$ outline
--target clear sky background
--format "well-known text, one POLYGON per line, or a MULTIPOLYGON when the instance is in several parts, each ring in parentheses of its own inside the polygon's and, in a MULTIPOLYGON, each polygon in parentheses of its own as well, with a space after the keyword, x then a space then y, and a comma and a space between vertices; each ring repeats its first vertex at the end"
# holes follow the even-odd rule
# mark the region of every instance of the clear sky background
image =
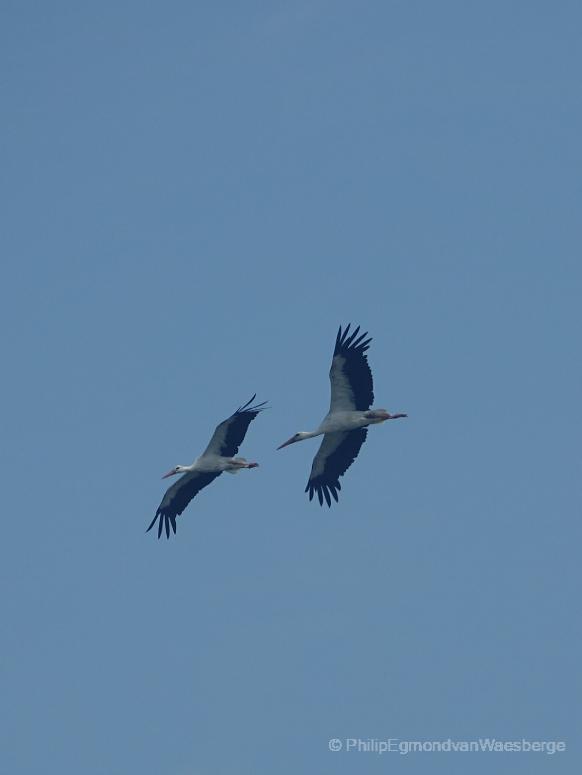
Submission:
POLYGON ((430 2, 379 1, 5 3, 0 28, 2 67, 2 475, 3 479, 1 771, 15 775, 196 775, 331 773, 574 773, 580 767, 580 707, 581 299, 582 10, 576 2, 430 2), (377 406, 409 413, 409 419, 373 428, 331 511, 309 502, 304 492, 317 440, 274 452, 294 431, 314 429, 328 409, 328 370, 337 326, 350 320, 369 330, 377 406), (160 474, 199 455, 216 424, 255 392, 273 406, 251 425, 241 453, 260 462, 259 469, 219 479, 192 502, 169 543, 144 532, 166 488, 160 474), (568 741, 564 754, 368 754, 328 752, 329 738, 473 739, 487 736, 568 741))

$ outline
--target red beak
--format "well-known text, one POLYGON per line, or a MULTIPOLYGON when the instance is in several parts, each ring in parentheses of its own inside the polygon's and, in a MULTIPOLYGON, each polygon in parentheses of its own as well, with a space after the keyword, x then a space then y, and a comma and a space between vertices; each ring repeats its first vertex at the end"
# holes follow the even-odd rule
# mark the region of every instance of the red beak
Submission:
POLYGON ((174 475, 177 473, 174 468, 167 473, 162 476, 162 479, 164 479, 174 475))

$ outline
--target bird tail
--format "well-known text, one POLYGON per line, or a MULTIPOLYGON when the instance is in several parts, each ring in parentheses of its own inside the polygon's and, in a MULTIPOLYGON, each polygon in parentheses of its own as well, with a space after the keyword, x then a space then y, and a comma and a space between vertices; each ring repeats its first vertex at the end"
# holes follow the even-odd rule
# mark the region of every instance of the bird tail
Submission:
MULTIPOLYGON (((247 462, 246 458, 242 457, 231 458, 231 463, 237 463, 246 464, 247 462)), ((230 468, 226 469, 226 472, 232 474, 236 474, 246 466, 242 465, 240 467, 234 468, 230 468)))

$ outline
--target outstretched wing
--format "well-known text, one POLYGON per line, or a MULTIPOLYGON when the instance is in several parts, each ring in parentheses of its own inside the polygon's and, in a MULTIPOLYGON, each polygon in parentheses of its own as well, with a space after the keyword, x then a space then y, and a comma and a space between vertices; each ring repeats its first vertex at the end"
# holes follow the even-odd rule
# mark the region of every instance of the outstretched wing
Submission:
POLYGON ((350 323, 342 333, 341 325, 336 338, 335 347, 330 371, 331 393, 330 413, 341 411, 368 410, 374 401, 372 374, 367 359, 366 352, 372 339, 367 337, 367 331, 358 337, 359 325, 349 337, 350 323))
POLYGON ((265 406, 266 402, 253 406, 249 406, 256 397, 256 393, 246 404, 240 407, 229 418, 222 422, 217 426, 211 439, 203 455, 217 455, 227 457, 231 457, 236 455, 245 436, 250 423, 262 410, 265 406))
POLYGON ((176 517, 182 513, 192 499, 218 476, 221 472, 203 472, 193 471, 185 474, 181 477, 167 490, 153 519, 146 532, 150 531, 159 517, 158 538, 160 538, 164 527, 168 539, 170 536, 170 525, 175 535, 176 531, 176 517))
POLYGON ((357 456, 367 436, 367 429, 363 428, 345 432, 334 432, 325 434, 319 449, 314 459, 310 476, 305 491, 309 493, 309 501, 313 499, 314 491, 318 496, 320 505, 323 505, 324 496, 328 506, 331 506, 331 496, 338 502, 337 492, 342 489, 338 478, 343 476, 357 456))

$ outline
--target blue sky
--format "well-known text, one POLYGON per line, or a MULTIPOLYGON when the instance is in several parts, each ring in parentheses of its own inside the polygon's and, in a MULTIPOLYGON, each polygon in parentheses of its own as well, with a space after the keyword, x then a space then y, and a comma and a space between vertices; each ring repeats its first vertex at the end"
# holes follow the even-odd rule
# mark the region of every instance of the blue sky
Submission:
POLYGON ((3 530, 2 757, 10 774, 211 775, 270 773, 570 773, 579 767, 580 401, 580 177, 582 132, 580 6, 572 2, 360 2, 139 3, 123 2, 2 4, 2 347, 4 368, 2 411, 3 530), (410 413, 408 420, 373 428, 331 511, 307 501, 304 489, 317 441, 274 452, 293 432, 314 429, 328 408, 328 369, 337 326, 350 320, 371 332, 376 405, 410 413), (262 467, 220 479, 191 503, 170 543, 144 533, 165 489, 159 476, 176 463, 189 463, 204 447, 215 425, 255 392, 273 406, 253 423, 241 452, 262 467), (476 739, 567 740, 563 754, 372 754, 328 751, 329 738, 476 739))

